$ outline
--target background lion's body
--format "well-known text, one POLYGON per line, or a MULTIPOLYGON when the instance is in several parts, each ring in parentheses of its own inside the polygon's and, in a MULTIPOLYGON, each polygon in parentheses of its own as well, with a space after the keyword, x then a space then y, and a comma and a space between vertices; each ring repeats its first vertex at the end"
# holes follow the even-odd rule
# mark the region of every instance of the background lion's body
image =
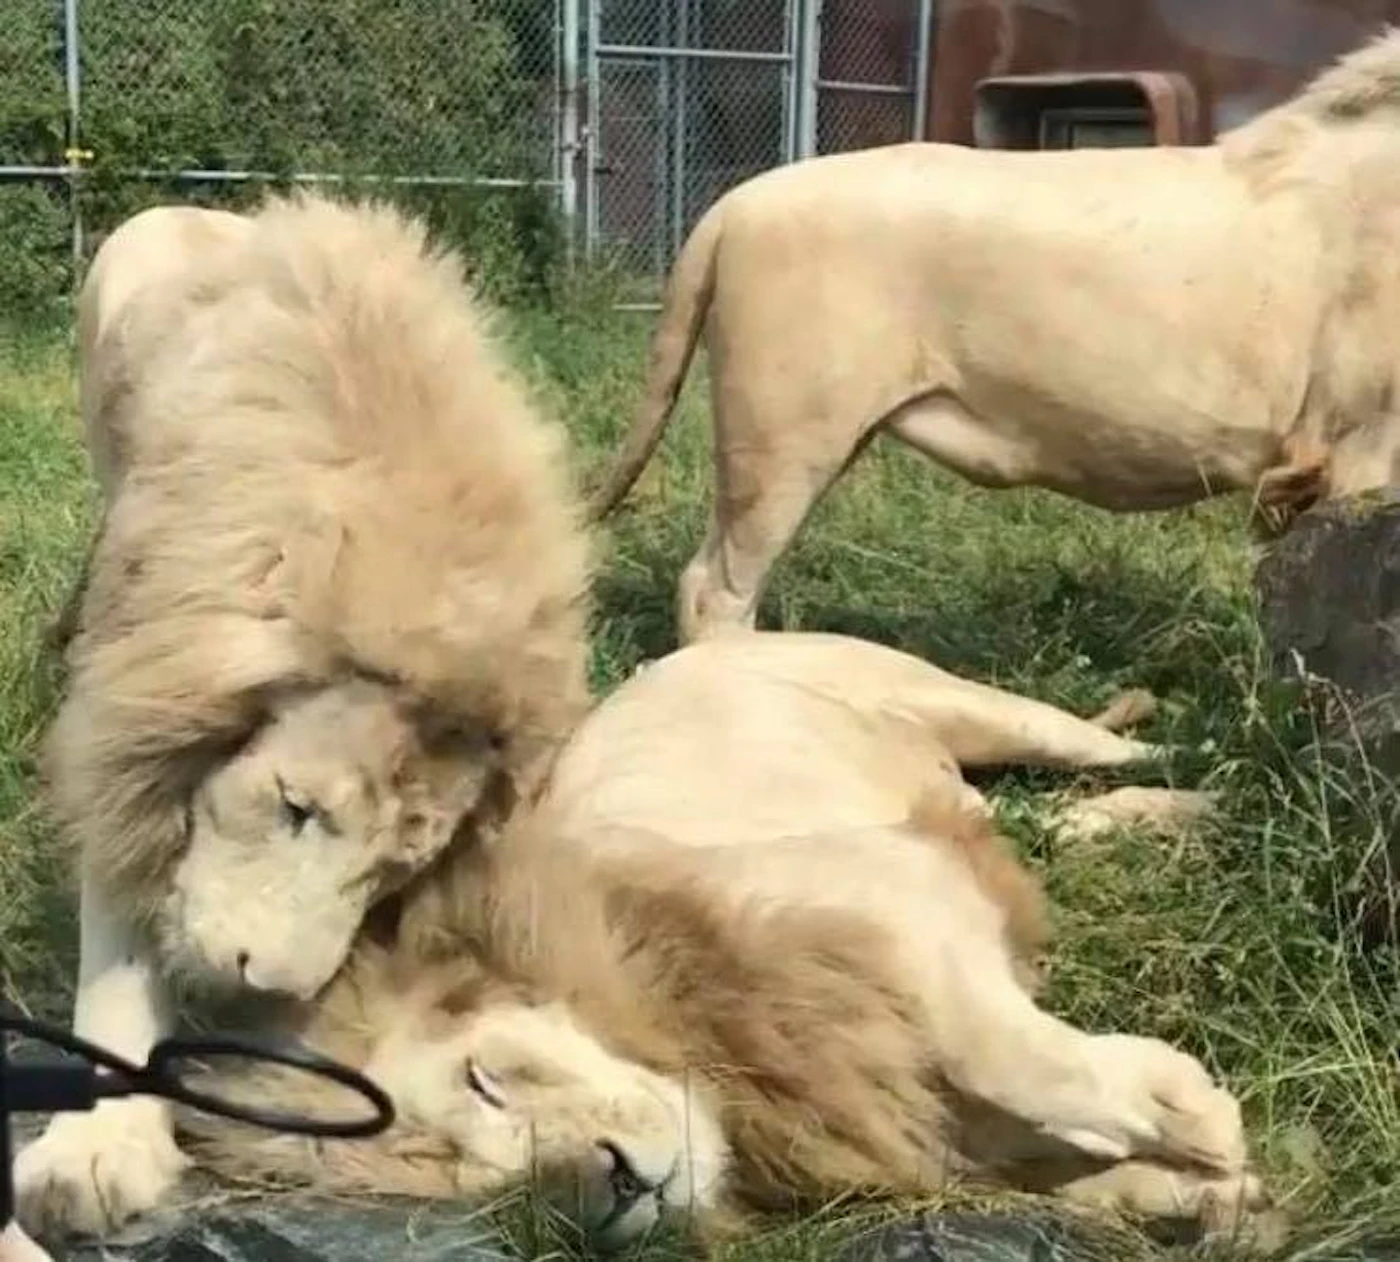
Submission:
POLYGON ((683 578, 678 611, 683 642, 734 625, 751 626, 767 572, 811 507, 878 431, 894 435, 976 483, 991 487, 1042 486, 1113 511, 1168 509, 1224 492, 1256 487, 1265 506, 1374 487, 1397 475, 1400 423, 1391 402, 1400 373, 1391 331, 1400 315, 1400 279, 1393 268, 1396 123, 1382 88, 1400 60, 1400 34, 1335 67, 1299 97, 1206 147, 1016 153, 917 143, 821 157, 763 173, 728 192, 700 220, 675 264, 655 341, 647 395, 596 505, 605 513, 624 495, 658 443, 702 328, 709 352, 716 478, 710 532, 683 578))
POLYGON ((990 486, 1039 484, 1108 508, 1167 508, 1252 482, 1296 420, 1307 381, 1307 363, 1328 289, 1325 229, 1301 198, 1260 199, 1248 170, 1233 168, 1216 148, 992 153, 949 145, 910 144, 815 159, 760 175, 721 204, 710 343, 717 406, 725 420, 771 432, 799 428, 808 453, 824 461, 823 428, 858 434, 884 423, 963 475, 990 486))

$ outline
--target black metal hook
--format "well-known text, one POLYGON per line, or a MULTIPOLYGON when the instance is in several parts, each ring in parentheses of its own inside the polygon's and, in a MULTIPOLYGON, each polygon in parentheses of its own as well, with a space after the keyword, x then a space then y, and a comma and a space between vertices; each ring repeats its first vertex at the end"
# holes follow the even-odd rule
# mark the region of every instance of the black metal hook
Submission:
POLYGON ((154 1095, 206 1112, 276 1131, 326 1138, 360 1138, 379 1134, 392 1125, 395 1116, 392 1101, 384 1091, 365 1076, 292 1040, 223 1035, 191 1039, 169 1038, 157 1042, 141 1066, 67 1031, 12 1013, 0 1012, 0 1231, 10 1222, 14 1212, 9 1127, 12 1112, 63 1112, 92 1110, 101 1100, 132 1095, 154 1095), (328 1080, 359 1093, 373 1108, 372 1116, 347 1120, 324 1120, 236 1103, 186 1086, 177 1071, 180 1063, 214 1056, 233 1056, 293 1068, 328 1080), (8 1035, 17 1034, 56 1047, 78 1060, 14 1065, 7 1056, 8 1035))

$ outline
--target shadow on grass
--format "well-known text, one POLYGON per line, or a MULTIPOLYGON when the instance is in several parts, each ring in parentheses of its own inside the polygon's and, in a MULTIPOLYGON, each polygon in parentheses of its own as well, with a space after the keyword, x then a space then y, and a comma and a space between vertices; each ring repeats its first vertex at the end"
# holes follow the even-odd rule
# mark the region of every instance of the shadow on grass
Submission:
MULTIPOLYGON (((959 674, 990 681, 1011 678, 1036 693, 1035 678, 1053 676, 1072 663, 1158 691, 1190 690, 1219 679, 1231 656, 1248 649, 1254 632, 1247 604, 1185 578, 1167 584, 1159 571, 1124 558, 1078 570, 1065 564, 1019 574, 999 570, 952 576, 945 587, 930 582, 921 590, 894 590, 888 582, 873 583, 864 594, 833 593, 802 548, 781 563, 759 608, 758 626, 833 632, 873 641, 913 654, 959 674)), ((609 652, 628 662, 662 655, 676 648, 675 599, 679 576, 691 553, 676 524, 634 519, 618 532, 612 561, 594 586, 600 630, 609 652)))

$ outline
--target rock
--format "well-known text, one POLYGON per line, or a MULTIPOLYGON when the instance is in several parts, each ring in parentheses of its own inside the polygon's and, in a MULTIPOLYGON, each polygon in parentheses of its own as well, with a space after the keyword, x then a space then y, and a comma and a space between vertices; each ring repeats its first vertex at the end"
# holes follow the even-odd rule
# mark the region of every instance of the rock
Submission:
POLYGON ((1324 503, 1302 515, 1292 529, 1275 543, 1257 567, 1256 576, 1264 634, 1277 674, 1286 679, 1311 679, 1328 681, 1337 692, 1326 716, 1330 736, 1349 741, 1351 722, 1370 756, 1386 760, 1386 766, 1400 772, 1400 486, 1324 503))
POLYGON ((99 1244, 51 1248, 55 1262, 459 1262, 509 1262, 516 1257, 466 1206, 364 1201, 322 1201, 289 1195, 276 1195, 234 1201, 228 1197, 192 1202, 138 1223, 99 1244))
MULTIPOLYGON (((1400 774, 1400 487, 1391 487, 1326 503, 1305 512, 1259 563, 1256 576, 1264 635, 1278 678, 1303 682, 1321 719, 1320 753, 1329 763, 1350 762, 1364 798, 1373 801, 1381 819, 1393 818, 1388 845, 1380 850, 1362 883, 1356 909, 1363 942, 1374 945, 1400 938, 1400 814, 1392 800, 1400 774)), ((1349 808, 1343 794, 1336 808, 1344 814, 1349 808)), ((1358 830, 1373 827, 1359 818, 1358 830)))
MULTIPOLYGON (((521 1257, 485 1231, 478 1217, 464 1207, 433 1203, 316 1201, 308 1197, 272 1196, 194 1203, 95 1245, 52 1251, 53 1262, 514 1262, 521 1257)), ((1157 1247, 1122 1226, 1027 1212, 938 1212, 885 1224, 854 1236, 845 1246, 824 1251, 842 1262, 1165 1262, 1181 1253, 1157 1247)), ((1400 1234, 1384 1234, 1306 1254, 1316 1262, 1400 1262, 1400 1234)), ((672 1259, 673 1250, 643 1251, 622 1256, 672 1259)), ((574 1256, 551 1251, 549 1257, 574 1256)))

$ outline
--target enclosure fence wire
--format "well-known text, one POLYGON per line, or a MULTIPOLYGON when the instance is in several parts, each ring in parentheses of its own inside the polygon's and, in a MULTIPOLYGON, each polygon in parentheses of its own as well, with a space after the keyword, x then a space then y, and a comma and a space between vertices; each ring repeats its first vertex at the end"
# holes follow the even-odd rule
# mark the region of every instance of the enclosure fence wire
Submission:
POLYGON ((564 247, 635 277, 639 293, 654 293, 690 228, 716 198, 740 181, 798 157, 907 139, 919 133, 921 84, 927 80, 929 0, 337 0, 13 0, 0 46, 0 230, 11 249, 0 269, 0 301, 14 311, 68 294, 106 231, 144 206, 168 201, 241 207, 267 189, 297 183, 366 185, 422 210, 489 270, 529 268, 514 255, 544 248, 541 222, 552 217, 564 247))

